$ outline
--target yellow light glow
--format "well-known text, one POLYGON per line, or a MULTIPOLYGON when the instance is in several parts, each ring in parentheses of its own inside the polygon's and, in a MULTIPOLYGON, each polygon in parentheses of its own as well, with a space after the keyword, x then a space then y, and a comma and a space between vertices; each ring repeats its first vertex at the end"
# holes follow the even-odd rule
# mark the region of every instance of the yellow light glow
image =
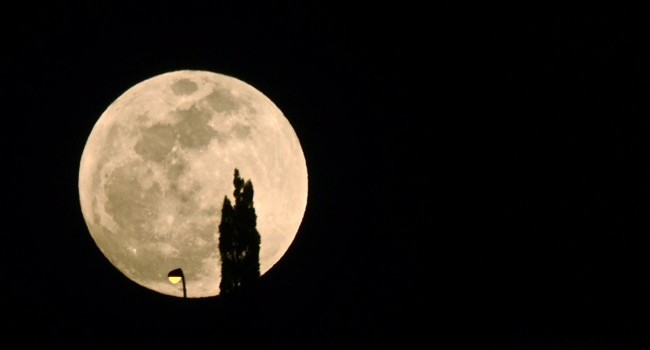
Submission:
POLYGON ((175 284, 179 283, 182 279, 182 277, 178 276, 171 276, 169 277, 168 277, 170 282, 173 284, 175 284))

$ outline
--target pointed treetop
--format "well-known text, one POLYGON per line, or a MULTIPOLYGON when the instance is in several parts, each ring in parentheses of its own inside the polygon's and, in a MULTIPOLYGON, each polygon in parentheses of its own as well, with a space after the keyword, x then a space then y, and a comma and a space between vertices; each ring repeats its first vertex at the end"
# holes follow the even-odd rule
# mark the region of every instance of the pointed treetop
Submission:
POLYGON ((236 203, 238 198, 244 184, 244 180, 240 177, 239 171, 236 167, 234 173, 234 175, 233 184, 235 188, 233 192, 234 197, 236 198, 236 203))

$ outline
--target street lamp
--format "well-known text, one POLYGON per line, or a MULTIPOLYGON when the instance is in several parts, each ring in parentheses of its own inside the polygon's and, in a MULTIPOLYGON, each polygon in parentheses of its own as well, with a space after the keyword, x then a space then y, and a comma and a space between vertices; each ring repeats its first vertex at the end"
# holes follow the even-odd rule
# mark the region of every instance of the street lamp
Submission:
POLYGON ((182 281, 183 291, 183 298, 186 298, 186 285, 185 278, 183 272, 181 268, 176 268, 178 269, 173 270, 168 273, 168 277, 169 281, 173 284, 176 284, 182 281))

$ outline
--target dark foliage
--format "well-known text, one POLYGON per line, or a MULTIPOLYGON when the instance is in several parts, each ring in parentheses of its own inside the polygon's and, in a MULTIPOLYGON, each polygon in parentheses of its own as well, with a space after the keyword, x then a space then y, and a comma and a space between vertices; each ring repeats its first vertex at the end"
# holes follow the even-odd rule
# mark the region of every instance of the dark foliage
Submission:
POLYGON ((240 176, 239 171, 235 168, 233 184, 235 188, 233 193, 235 200, 234 207, 226 195, 224 199, 222 210, 222 218, 219 227, 220 234, 219 243, 219 248, 221 256, 221 274, 220 291, 221 295, 227 295, 251 286, 256 283, 260 276, 259 257, 261 238, 256 228, 256 214, 253 202, 254 191, 251 180, 245 181, 240 176))

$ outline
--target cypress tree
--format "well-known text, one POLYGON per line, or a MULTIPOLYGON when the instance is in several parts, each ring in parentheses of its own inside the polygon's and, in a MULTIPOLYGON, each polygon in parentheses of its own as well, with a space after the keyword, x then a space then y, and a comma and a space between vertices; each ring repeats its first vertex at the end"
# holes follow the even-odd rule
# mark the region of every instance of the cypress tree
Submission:
POLYGON ((238 282, 236 276, 236 261, 234 253, 235 251, 235 238, 234 215, 234 210, 229 199, 225 196, 222 209, 221 222, 219 226, 220 235, 219 236, 219 248, 221 255, 221 276, 220 289, 222 294, 228 294, 238 286, 238 282))
POLYGON ((233 192, 235 202, 234 207, 226 196, 222 209, 222 220, 219 226, 220 235, 219 242, 219 247, 221 254, 221 261, 222 279, 220 284, 221 294, 229 294, 243 286, 255 285, 260 276, 259 254, 261 238, 256 228, 256 214, 253 201, 254 191, 251 180, 245 181, 240 175, 238 169, 235 169, 233 184, 235 188, 233 192))
POLYGON ((260 275, 259 260, 259 254, 261 239, 259 233, 256 228, 256 214, 253 202, 254 189, 251 181, 249 179, 243 186, 241 194, 241 200, 236 210, 235 216, 238 218, 238 232, 242 246, 242 283, 249 285, 255 283, 258 279, 260 275))

